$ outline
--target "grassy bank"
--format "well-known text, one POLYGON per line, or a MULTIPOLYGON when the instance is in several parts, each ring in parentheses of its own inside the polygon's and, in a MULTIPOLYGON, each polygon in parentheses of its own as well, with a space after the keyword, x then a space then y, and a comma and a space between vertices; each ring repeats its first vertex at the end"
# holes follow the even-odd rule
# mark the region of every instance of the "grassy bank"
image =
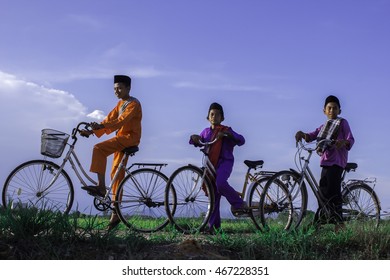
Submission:
POLYGON ((379 228, 348 226, 343 232, 335 233, 332 226, 327 226, 317 231, 311 228, 294 232, 288 232, 273 228, 266 232, 255 231, 248 221, 233 220, 223 221, 223 230, 215 235, 196 234, 192 235, 184 235, 169 227, 160 232, 149 234, 142 234, 130 231, 122 225, 115 230, 110 232, 104 231, 108 219, 94 216, 80 217, 75 215, 65 216, 57 213, 47 212, 39 212, 32 209, 22 209, 17 213, 2 209, 0 213, 0 259, 21 259, 25 260, 36 259, 41 260, 56 259, 60 260, 73 259, 79 260, 110 259, 239 259, 315 260, 330 259, 369 260, 390 259, 390 221, 383 221, 379 228))

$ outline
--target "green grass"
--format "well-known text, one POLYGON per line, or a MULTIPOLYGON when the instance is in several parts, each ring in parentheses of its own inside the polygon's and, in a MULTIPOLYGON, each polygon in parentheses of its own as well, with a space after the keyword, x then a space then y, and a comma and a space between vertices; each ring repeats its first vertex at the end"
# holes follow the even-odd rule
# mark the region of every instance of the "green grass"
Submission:
POLYGON ((55 259, 59 260, 74 259, 80 260, 89 259, 130 259, 173 258, 175 255, 162 254, 170 246, 179 244, 188 239, 197 240, 201 246, 226 258, 235 259, 317 260, 329 259, 368 260, 390 259, 390 221, 382 221, 378 229, 369 226, 349 225, 343 232, 335 233, 332 225, 326 226, 317 231, 309 227, 289 232, 271 226, 267 232, 261 232, 256 230, 249 220, 224 220, 220 231, 215 235, 204 235, 199 233, 192 235, 184 235, 170 226, 161 231, 149 234, 142 234, 129 230, 122 224, 115 230, 110 232, 104 231, 109 219, 98 216, 85 216, 70 215, 66 216, 48 211, 39 211, 32 209, 21 209, 16 212, 3 208, 0 212, 0 259, 9 259, 40 260, 55 259))

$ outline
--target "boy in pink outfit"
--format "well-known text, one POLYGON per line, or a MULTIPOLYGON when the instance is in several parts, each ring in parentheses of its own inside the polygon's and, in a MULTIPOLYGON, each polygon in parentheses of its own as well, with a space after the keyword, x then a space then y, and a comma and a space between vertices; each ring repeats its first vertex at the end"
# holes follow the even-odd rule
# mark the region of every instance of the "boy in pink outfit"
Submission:
POLYGON ((309 133, 305 133, 298 131, 295 136, 297 142, 303 139, 308 142, 325 139, 334 140, 334 145, 325 147, 320 146, 318 152, 321 156, 320 165, 322 168, 321 177, 319 185, 320 192, 327 201, 327 207, 333 211, 333 215, 324 220, 321 214, 321 209, 317 210, 314 221, 315 225, 323 223, 333 223, 337 225, 336 229, 343 226, 342 213, 341 180, 342 173, 348 161, 348 153, 355 141, 347 119, 339 117, 341 110, 339 99, 331 94, 326 98, 323 111, 327 118, 327 122, 319 127, 314 131, 309 133))

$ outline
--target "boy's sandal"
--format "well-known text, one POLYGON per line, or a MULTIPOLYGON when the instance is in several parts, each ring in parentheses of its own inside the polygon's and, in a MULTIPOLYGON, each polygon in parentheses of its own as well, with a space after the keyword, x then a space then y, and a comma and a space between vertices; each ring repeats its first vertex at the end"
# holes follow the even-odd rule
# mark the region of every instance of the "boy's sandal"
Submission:
POLYGON ((245 203, 239 208, 237 208, 231 207, 231 212, 234 214, 238 215, 242 215, 250 213, 250 209, 246 203, 245 203))
POLYGON ((106 194, 105 190, 103 193, 101 190, 100 190, 95 186, 82 186, 81 189, 86 190, 88 193, 89 194, 93 196, 97 196, 104 197, 106 194))
POLYGON ((109 231, 113 229, 119 225, 120 221, 119 217, 117 220, 111 221, 109 223, 106 229, 107 230, 109 231))

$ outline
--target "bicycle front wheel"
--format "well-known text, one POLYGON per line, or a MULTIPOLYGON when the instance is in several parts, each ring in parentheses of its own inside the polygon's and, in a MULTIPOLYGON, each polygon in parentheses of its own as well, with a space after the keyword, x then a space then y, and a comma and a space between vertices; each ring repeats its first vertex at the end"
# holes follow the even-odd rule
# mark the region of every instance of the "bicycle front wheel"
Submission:
POLYGON ((261 219, 263 226, 267 228, 271 224, 276 227, 281 227, 286 230, 291 228, 294 229, 298 227, 302 220, 305 214, 307 206, 307 191, 303 181, 302 184, 300 175, 292 171, 284 170, 286 171, 281 171, 275 174, 268 180, 261 197, 260 205, 261 219))
POLYGON ((167 184, 165 193, 166 209, 169 219, 176 229, 184 233, 193 233, 202 231, 207 224, 214 206, 214 194, 212 186, 203 170, 191 165, 178 168, 171 176, 167 184))
POLYGON ((20 165, 13 170, 8 177, 4 185, 2 193, 2 198, 3 206, 13 209, 20 208, 36 208, 41 210, 58 211, 65 214, 69 213, 73 203, 74 197, 74 192, 73 185, 67 173, 63 170, 59 171, 60 167, 56 164, 52 162, 44 160, 33 160, 20 165))
POLYGON ((264 177, 257 181, 253 186, 250 191, 249 196, 249 206, 251 210, 250 212, 250 216, 257 229, 262 230, 263 230, 263 226, 261 220, 261 212, 260 205, 261 195, 263 192, 266 184, 270 178, 271 177, 264 177))
POLYGON ((267 203, 266 193, 264 199, 265 203, 264 208, 270 208, 265 210, 266 219, 268 215, 273 216, 275 210, 281 212, 277 216, 280 224, 286 223, 284 229, 296 229, 301 223, 306 214, 308 199, 307 189, 304 181, 302 181, 302 177, 297 172, 290 170, 284 170, 273 175, 267 183, 271 192, 275 192, 275 196, 279 195, 278 191, 280 186, 284 186, 288 193, 288 199, 291 200, 292 205, 292 209, 288 209, 288 204, 284 204, 283 196, 277 200, 280 205, 278 205, 277 209, 272 209, 275 205, 272 200, 274 199, 272 193, 271 193, 267 203), (291 210, 289 214, 291 217, 287 219, 285 216, 291 210))
POLYGON ((155 232, 165 227, 169 222, 165 211, 164 202, 164 195, 165 189, 168 179, 163 173, 157 170, 145 168, 135 170, 127 175, 118 187, 116 201, 114 204, 118 215, 123 223, 129 228, 141 232, 155 232))
POLYGON ((362 182, 356 182, 348 185, 343 189, 342 194, 342 198, 343 202, 342 207, 342 213, 344 222, 348 224, 357 224, 360 226, 368 225, 369 226, 378 227, 380 220, 380 205, 379 200, 376 194, 372 188, 366 184, 362 182))

